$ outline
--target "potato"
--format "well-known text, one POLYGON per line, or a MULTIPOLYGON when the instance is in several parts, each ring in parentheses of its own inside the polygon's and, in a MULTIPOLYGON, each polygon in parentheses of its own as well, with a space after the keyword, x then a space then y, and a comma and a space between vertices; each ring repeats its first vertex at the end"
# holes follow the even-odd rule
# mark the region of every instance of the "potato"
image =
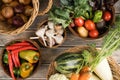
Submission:
POLYGON ((87 30, 83 27, 78 27, 77 30, 80 36, 83 37, 87 37, 88 35, 88 30, 87 30))
POLYGON ((11 7, 4 7, 2 10, 1 14, 6 18, 11 18, 14 14, 13 8, 11 7))

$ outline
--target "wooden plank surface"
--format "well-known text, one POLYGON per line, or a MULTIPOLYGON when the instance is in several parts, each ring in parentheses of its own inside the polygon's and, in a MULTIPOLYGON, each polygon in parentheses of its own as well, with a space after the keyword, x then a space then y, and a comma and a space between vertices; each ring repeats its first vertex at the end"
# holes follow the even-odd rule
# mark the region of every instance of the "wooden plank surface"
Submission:
MULTIPOLYGON (((39 45, 40 45, 41 49, 42 60, 42 64, 38 66, 38 68, 37 72, 33 73, 35 74, 24 80, 46 80, 46 78, 48 67, 50 62, 63 51, 69 48, 80 45, 86 45, 90 43, 96 43, 97 45, 97 47, 101 47, 102 43, 102 39, 99 39, 90 41, 81 39, 73 35, 72 34, 67 28, 67 37, 64 43, 59 47, 55 49, 51 49, 45 48, 37 41, 39 40, 36 40, 39 45)), ((37 30, 38 23, 39 23, 48 17, 47 16, 47 15, 43 16, 38 16, 32 25, 24 32, 20 34, 16 35, 6 35, 0 34, 0 57, 1 55, 2 49, 4 49, 5 44, 13 40, 18 39, 24 38, 28 38, 32 36, 36 36, 34 32, 37 30)), ((5 74, 1 66, 0 67, 0 80, 11 80, 11 78, 5 74)), ((120 65, 120 50, 116 50, 112 56, 120 65)), ((119 14, 120 12, 120 8, 119 3, 120 5, 120 0, 114 5, 116 12, 116 14, 119 14)), ((0 62, 1 64, 1 60, 0 62)))

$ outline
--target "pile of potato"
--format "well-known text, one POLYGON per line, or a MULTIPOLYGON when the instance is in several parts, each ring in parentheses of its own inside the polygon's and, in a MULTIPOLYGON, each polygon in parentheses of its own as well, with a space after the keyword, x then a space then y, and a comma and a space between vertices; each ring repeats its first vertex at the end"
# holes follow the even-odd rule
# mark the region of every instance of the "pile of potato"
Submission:
POLYGON ((9 24, 16 28, 23 26, 29 19, 33 11, 33 7, 32 2, 31 0, 2 0, 0 3, 0 21, 3 22, 7 22, 7 24, 9 24))

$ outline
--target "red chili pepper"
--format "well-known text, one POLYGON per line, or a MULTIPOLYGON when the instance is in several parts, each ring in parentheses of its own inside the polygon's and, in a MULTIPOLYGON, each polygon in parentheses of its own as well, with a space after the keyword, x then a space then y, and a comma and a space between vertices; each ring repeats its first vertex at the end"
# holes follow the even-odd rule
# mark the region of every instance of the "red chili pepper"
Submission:
POLYGON ((16 79, 13 72, 13 66, 12 57, 10 53, 8 53, 8 57, 9 67, 10 73, 13 79, 13 80, 17 80, 16 79))
POLYGON ((25 50, 38 50, 38 49, 32 46, 27 46, 17 49, 16 49, 11 52, 15 53, 25 50))
POLYGON ((18 42, 20 43, 15 43, 10 46, 25 46, 32 45, 28 42, 18 42))
POLYGON ((13 60, 13 62, 15 58, 15 63, 17 66, 15 67, 20 67, 20 63, 18 55, 18 52, 15 52, 11 51, 12 55, 14 55, 14 56, 13 60))
POLYGON ((12 50, 20 48, 26 46, 32 46, 32 44, 30 44, 30 43, 26 41, 22 41, 22 42, 11 44, 13 45, 7 46, 6 50, 7 49, 8 50, 12 50))
POLYGON ((15 55, 14 53, 11 54, 13 62, 16 68, 17 67, 18 67, 15 55))
POLYGON ((17 45, 19 46, 15 45, 10 45, 12 46, 7 46, 6 49, 8 50, 12 50, 17 49, 22 47, 24 46, 21 46, 17 45))
POLYGON ((20 62, 18 54, 20 53, 17 53, 19 52, 15 53, 14 54, 16 58, 16 61, 19 68, 20 66, 20 62))

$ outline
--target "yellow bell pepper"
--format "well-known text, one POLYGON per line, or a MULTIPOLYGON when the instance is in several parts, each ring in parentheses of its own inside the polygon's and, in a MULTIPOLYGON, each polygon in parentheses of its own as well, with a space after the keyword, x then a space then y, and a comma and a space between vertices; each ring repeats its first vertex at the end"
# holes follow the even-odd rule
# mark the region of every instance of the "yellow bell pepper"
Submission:
POLYGON ((25 78, 29 76, 33 70, 34 67, 33 66, 31 63, 24 62, 20 67, 20 76, 23 78, 25 78))
POLYGON ((29 63, 36 63, 39 59, 39 55, 40 57, 39 53, 33 50, 23 50, 25 51, 21 51, 19 54, 20 58, 27 60, 29 63))

